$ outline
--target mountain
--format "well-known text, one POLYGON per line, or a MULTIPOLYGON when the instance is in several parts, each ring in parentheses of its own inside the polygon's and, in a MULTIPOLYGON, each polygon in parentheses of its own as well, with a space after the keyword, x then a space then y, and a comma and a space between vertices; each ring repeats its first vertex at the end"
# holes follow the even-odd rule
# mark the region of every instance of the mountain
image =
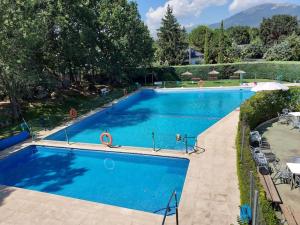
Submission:
MULTIPOLYGON (((239 26, 237 25, 243 26, 258 27, 264 17, 266 18, 271 17, 274 15, 282 14, 286 14, 294 16, 297 16, 300 21, 300 5, 292 4, 278 4, 268 3, 266 4, 262 4, 248 9, 234 15, 224 20, 224 27, 227 28, 234 26, 239 26)), ((209 26, 212 28, 216 28, 220 27, 220 23, 216 23, 209 26)))

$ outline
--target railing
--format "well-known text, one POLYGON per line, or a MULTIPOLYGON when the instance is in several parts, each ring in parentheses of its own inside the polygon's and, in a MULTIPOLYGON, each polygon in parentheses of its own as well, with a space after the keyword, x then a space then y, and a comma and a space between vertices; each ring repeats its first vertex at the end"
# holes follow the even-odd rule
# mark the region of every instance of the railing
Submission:
POLYGON ((166 134, 158 133, 153 131, 151 134, 152 142, 152 147, 153 151, 157 151, 169 148, 164 148, 167 146, 163 146, 164 141, 169 140, 175 140, 173 141, 177 143, 177 145, 182 147, 182 150, 184 150, 186 154, 194 153, 195 152, 204 150, 204 149, 197 146, 197 138, 195 137, 191 137, 186 134, 183 136, 179 134, 166 134), (191 140, 193 141, 188 141, 191 140))
POLYGON ((179 225, 178 212, 178 202, 177 197, 176 190, 174 190, 169 200, 165 211, 163 220, 162 225, 164 225, 166 220, 166 218, 168 214, 171 210, 171 209, 170 205, 173 198, 174 196, 175 200, 175 204, 176 216, 176 225, 179 225))
MULTIPOLYGON (((151 140, 152 148, 153 151, 158 152, 158 151, 172 149, 172 146, 176 146, 176 149, 183 151, 187 154, 195 153, 196 152, 200 153, 205 151, 206 150, 198 146, 197 145, 197 138, 195 137, 191 137, 187 135, 173 134, 164 134, 160 132, 156 132, 152 131, 154 132, 148 132, 142 133, 143 136, 148 138, 146 138, 150 145, 149 141, 151 140)), ((81 129, 74 129, 71 127, 66 127, 60 131, 61 142, 62 141, 66 141, 69 145, 73 136, 82 131, 81 129)), ((99 135, 103 132, 107 132, 108 129, 99 129, 99 135)), ((141 133, 138 134, 141 135, 141 133)), ((100 139, 99 142, 100 144, 100 139)))

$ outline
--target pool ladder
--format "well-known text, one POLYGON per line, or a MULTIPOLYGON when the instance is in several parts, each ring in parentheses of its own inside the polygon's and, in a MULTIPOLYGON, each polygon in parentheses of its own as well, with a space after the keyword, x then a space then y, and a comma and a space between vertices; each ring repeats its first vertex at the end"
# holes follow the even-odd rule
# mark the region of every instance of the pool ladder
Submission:
POLYGON ((179 225, 178 212, 178 202, 176 190, 174 190, 168 202, 164 215, 162 225, 164 225, 166 220, 166 218, 168 214, 171 210, 171 209, 170 205, 173 198, 174 196, 175 202, 176 218, 176 225, 179 225))

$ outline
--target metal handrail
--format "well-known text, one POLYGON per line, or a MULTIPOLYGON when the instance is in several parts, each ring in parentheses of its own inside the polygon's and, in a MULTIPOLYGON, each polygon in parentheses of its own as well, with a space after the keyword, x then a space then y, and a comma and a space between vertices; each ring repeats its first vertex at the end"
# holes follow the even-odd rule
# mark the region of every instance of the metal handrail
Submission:
POLYGON ((175 204, 176 214, 176 225, 179 225, 178 214, 178 203, 176 190, 174 190, 168 202, 165 212, 162 224, 163 225, 165 224, 165 222, 168 212, 170 212, 171 211, 170 204, 174 196, 175 200, 175 204))
POLYGON ((65 127, 64 132, 65 130, 65 135, 67 143, 70 144, 69 138, 67 130, 67 127, 65 127))

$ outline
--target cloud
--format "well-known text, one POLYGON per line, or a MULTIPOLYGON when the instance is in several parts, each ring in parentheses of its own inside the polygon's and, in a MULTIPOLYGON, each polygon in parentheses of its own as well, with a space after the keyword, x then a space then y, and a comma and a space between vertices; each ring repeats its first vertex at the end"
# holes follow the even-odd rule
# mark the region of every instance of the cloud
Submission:
POLYGON ((229 9, 231 12, 235 12, 244 10, 254 6, 266 3, 276 3, 285 2, 281 0, 232 0, 234 1, 230 4, 229 9))
POLYGON ((227 0, 167 0, 165 4, 156 8, 150 8, 147 13, 146 16, 146 23, 150 29, 151 33, 155 38, 156 34, 156 30, 160 27, 161 20, 165 14, 168 5, 170 5, 173 9, 174 14, 178 19, 182 19, 193 16, 198 16, 201 14, 202 10, 210 6, 217 5, 215 6, 227 4, 227 0))

